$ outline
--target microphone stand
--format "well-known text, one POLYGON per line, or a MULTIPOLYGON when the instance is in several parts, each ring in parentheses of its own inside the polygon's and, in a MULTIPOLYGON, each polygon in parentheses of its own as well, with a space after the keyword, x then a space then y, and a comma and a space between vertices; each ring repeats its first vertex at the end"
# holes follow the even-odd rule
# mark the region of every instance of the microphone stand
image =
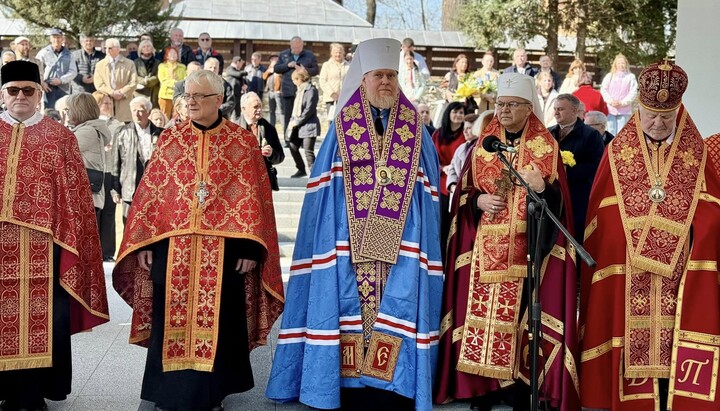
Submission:
POLYGON ((542 264, 542 258, 540 246, 537 242, 542 236, 542 220, 544 216, 548 216, 554 224, 575 247, 580 258, 591 267, 595 267, 596 262, 568 231, 548 207, 547 202, 538 195, 519 174, 513 167, 502 152, 498 150, 496 154, 500 160, 527 191, 528 195, 531 199, 528 203, 527 209, 528 221, 528 242, 527 265, 529 284, 527 289, 528 305, 528 336, 531 354, 530 375, 531 388, 530 411, 539 411, 539 376, 538 369, 540 342, 542 338, 541 321, 542 308, 539 297, 540 279, 540 271, 542 264), (533 255, 531 259, 531 251, 534 251, 533 255))

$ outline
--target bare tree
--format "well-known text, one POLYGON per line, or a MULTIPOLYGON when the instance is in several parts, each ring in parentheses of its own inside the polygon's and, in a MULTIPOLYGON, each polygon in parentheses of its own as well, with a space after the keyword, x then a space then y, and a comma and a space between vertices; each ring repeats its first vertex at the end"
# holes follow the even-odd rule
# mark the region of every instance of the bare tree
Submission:
POLYGON ((367 21, 374 26, 375 26, 376 14, 377 5, 376 0, 366 0, 367 5, 366 18, 367 21))

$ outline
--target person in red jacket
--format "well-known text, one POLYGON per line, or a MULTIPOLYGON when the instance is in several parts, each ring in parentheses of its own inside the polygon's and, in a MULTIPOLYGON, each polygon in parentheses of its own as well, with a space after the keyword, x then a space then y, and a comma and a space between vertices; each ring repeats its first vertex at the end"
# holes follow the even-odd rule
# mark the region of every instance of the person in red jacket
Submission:
POLYGON ((452 102, 447 105, 442 116, 441 125, 432 135, 433 142, 438 153, 440 168, 440 192, 441 224, 440 228, 441 238, 441 248, 444 258, 444 252, 447 238, 450 226, 449 211, 449 193, 446 187, 446 182, 447 176, 446 169, 450 168, 453 156, 458 147, 464 143, 463 128, 465 113, 464 103, 460 102, 452 102))
POLYGON ((586 112, 593 111, 599 111, 606 115, 608 114, 608 108, 600 92, 594 89, 593 86, 592 74, 586 71, 581 78, 579 87, 575 92, 571 93, 578 98, 585 106, 586 112))

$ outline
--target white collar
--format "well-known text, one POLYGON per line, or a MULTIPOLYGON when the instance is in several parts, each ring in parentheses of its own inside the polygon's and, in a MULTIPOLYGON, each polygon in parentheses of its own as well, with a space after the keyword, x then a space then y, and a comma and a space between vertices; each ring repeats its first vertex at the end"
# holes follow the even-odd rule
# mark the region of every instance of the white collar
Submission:
POLYGON ((27 127, 32 126, 40 122, 44 116, 42 113, 36 111, 33 115, 24 121, 20 121, 11 116, 8 111, 5 111, 0 114, 0 120, 4 121, 9 124, 12 125, 19 123, 23 124, 27 127))

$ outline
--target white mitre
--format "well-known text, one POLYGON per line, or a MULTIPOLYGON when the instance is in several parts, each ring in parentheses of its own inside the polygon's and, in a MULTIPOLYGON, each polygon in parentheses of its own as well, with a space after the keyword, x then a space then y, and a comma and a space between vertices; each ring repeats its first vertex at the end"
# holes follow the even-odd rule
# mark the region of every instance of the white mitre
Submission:
POLYGON ((401 49, 401 44, 399 40, 388 38, 377 38, 364 41, 358 44, 346 76, 343 82, 337 105, 338 109, 343 107, 355 92, 361 86, 363 75, 373 70, 384 69, 399 71, 399 62, 397 57, 401 49))
POLYGON ((498 80, 498 88, 497 97, 517 97, 522 98, 532 103, 533 107, 533 111, 537 118, 542 121, 544 117, 541 105, 538 96, 534 78, 524 74, 516 73, 506 73, 499 76, 498 80))

